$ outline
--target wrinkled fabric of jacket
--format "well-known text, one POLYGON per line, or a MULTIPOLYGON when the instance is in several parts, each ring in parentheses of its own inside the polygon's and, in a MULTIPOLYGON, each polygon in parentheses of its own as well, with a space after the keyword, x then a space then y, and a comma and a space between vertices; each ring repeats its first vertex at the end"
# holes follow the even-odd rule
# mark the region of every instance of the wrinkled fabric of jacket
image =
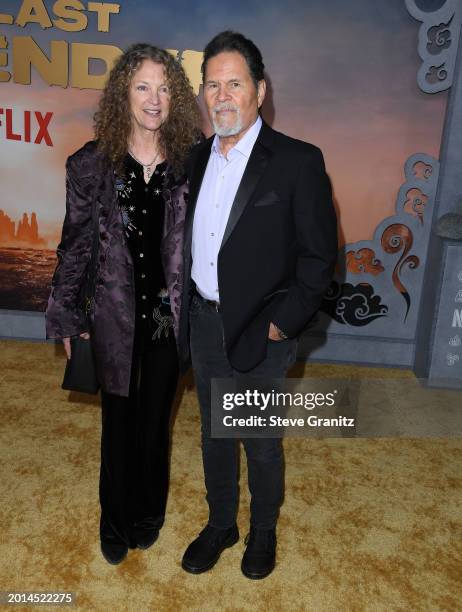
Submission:
MULTIPOLYGON (((52 288, 46 312, 46 324, 47 338, 62 338, 90 331, 98 376, 103 391, 128 397, 135 326, 135 293, 133 265, 125 235, 117 199, 116 178, 113 168, 104 155, 98 151, 96 142, 89 142, 67 159, 66 167, 66 211, 61 240, 57 250, 58 262, 52 281, 52 288), (93 234, 92 206, 95 201, 99 211, 99 244, 95 296, 89 318, 85 314, 79 301, 91 255, 93 234)), ((187 198, 187 188, 185 180, 177 181, 169 168, 164 182, 165 218, 161 248, 161 255, 174 323, 174 331, 177 339, 181 300, 183 271, 182 266, 183 233, 187 198)))

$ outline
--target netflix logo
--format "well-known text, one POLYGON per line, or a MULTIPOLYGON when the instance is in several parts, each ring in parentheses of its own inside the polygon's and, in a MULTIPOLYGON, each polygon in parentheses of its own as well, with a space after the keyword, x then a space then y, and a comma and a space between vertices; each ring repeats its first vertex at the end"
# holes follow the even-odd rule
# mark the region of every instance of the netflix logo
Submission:
POLYGON ((48 146, 54 146, 49 132, 49 128, 53 115, 52 111, 44 113, 37 111, 31 111, 27 110, 17 114, 12 108, 0 108, 0 135, 9 140, 21 141, 29 143, 40 144, 44 143, 48 146), (13 120, 16 127, 14 130, 13 126, 13 120))

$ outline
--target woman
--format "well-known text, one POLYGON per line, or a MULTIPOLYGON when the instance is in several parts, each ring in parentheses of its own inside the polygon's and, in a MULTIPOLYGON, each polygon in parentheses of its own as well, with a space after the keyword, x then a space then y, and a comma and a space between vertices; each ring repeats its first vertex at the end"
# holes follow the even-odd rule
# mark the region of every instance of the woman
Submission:
POLYGON ((146 549, 154 543, 164 520, 168 483, 169 419, 179 372, 175 339, 180 306, 182 233, 186 202, 186 188, 183 166, 187 154, 199 136, 199 113, 194 94, 182 67, 168 52, 149 45, 135 44, 119 58, 111 72, 95 117, 95 141, 88 143, 67 160, 66 214, 47 314, 47 338, 62 338, 69 359, 71 337, 90 333, 102 394, 102 423, 100 493, 101 512, 100 533, 102 554, 110 564, 121 563, 130 548, 146 549), (92 208, 96 203, 99 211, 99 243, 95 296, 89 324, 79 305, 79 297, 90 257, 93 231, 92 208))

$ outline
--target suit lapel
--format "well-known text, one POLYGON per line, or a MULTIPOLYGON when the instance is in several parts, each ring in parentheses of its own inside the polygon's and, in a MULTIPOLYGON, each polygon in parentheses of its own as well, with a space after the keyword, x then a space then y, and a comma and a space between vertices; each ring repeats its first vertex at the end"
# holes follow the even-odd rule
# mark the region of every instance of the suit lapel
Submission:
POLYGON ((263 124, 250 156, 239 186, 232 206, 221 245, 220 250, 222 249, 235 227, 251 197, 271 158, 272 153, 269 147, 270 142, 272 139, 272 129, 263 124))
POLYGON ((191 252, 192 234, 194 213, 198 196, 210 154, 213 138, 212 138, 204 144, 202 149, 198 152, 190 178, 189 185, 189 194, 185 222, 185 229, 184 252, 189 256, 191 252))

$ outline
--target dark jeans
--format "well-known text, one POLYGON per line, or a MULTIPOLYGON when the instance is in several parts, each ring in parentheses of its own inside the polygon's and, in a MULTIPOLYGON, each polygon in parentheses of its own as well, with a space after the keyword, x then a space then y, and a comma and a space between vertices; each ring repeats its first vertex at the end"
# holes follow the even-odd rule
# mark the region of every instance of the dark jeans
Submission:
MULTIPOLYGON (((202 453, 209 514, 209 524, 219 528, 228 528, 236 522, 238 506, 238 445, 235 439, 211 438, 211 379, 231 377, 243 380, 244 374, 233 369, 228 360, 224 345, 223 325, 220 313, 198 297, 194 295, 190 310, 191 342, 191 354, 196 386, 200 404, 202 428, 202 453)), ((284 485, 282 439, 254 438, 242 438, 247 458, 249 488, 251 495, 251 527, 263 529, 270 529, 275 527, 283 497, 284 485)), ((251 376, 283 378, 296 358, 296 340, 274 341, 268 340, 267 358, 247 374, 251 376)))
POLYGON ((130 389, 128 398, 102 392, 102 423, 100 489, 101 517, 101 538, 124 542, 130 547, 136 547, 133 530, 135 523, 147 526, 161 526, 164 518, 168 487, 168 467, 170 414, 178 377, 178 363, 176 347, 173 343, 153 346, 140 353, 135 350, 132 367, 130 389))

